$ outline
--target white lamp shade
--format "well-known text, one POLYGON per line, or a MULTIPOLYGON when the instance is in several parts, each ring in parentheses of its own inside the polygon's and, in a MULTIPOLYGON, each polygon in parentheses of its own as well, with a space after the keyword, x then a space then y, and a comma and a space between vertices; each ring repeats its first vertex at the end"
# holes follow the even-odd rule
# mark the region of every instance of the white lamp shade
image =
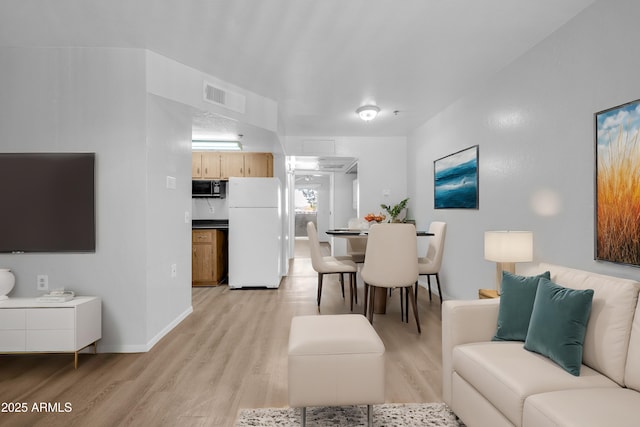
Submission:
POLYGON ((486 231, 484 238, 484 256, 486 260, 497 262, 504 262, 511 263, 532 261, 533 257, 533 233, 529 231, 486 231))

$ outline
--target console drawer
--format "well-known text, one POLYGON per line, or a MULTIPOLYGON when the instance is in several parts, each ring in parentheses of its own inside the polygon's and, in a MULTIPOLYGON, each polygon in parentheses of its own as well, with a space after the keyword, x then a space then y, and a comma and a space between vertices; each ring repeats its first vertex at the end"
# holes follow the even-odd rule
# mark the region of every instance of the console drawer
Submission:
POLYGON ((36 309, 26 309, 26 325, 28 330, 47 330, 74 329, 75 317, 75 309, 71 308, 40 308, 36 309))
POLYGON ((0 310, 0 330, 14 330, 19 329, 24 330, 26 326, 26 313, 25 309, 6 309, 4 310, 0 310))

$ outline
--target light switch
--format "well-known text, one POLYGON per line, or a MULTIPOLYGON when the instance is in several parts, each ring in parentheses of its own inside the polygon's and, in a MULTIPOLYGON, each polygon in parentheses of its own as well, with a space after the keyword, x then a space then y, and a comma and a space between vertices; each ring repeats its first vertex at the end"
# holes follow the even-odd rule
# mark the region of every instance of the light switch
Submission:
POLYGON ((390 195, 390 190, 388 189, 383 189, 382 192, 383 197, 389 197, 390 195))
POLYGON ((176 189, 176 178, 171 176, 167 176, 166 179, 166 187, 169 189, 176 189))

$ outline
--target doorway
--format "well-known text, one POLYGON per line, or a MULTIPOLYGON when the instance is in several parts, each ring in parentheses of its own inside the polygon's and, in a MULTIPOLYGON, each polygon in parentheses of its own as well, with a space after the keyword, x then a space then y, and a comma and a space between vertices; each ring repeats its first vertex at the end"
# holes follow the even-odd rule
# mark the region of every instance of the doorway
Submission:
POLYGON ((306 228, 307 222, 314 222, 318 231, 318 237, 321 243, 326 249, 327 255, 334 252, 330 245, 332 239, 326 233, 327 229, 347 226, 349 219, 357 216, 357 159, 341 157, 325 157, 291 156, 286 160, 290 171, 289 180, 289 202, 290 222, 289 227, 291 239, 290 253, 295 257, 302 256, 309 257, 306 228))

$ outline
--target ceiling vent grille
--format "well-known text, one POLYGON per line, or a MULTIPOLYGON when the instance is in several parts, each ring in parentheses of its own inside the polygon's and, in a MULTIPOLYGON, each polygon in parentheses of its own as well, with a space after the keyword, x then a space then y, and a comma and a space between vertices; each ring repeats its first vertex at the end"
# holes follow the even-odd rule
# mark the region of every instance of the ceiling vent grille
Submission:
POLYGON ((204 101, 227 108, 228 109, 241 113, 245 113, 245 105, 246 99, 244 95, 232 92, 218 87, 206 81, 204 82, 203 97, 204 101))

